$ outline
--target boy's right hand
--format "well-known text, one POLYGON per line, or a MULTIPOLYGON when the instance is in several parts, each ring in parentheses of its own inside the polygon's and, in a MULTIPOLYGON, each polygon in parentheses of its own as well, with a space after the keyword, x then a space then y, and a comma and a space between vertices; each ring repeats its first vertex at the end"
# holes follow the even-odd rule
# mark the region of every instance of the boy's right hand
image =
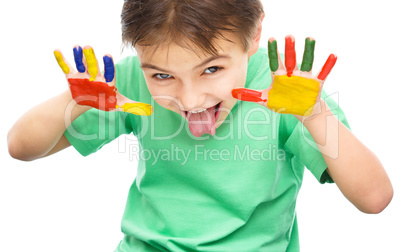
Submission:
POLYGON ((93 50, 90 46, 85 46, 83 49, 79 46, 75 46, 73 50, 76 65, 76 69, 69 64, 59 50, 55 50, 54 54, 59 65, 63 71, 69 83, 69 87, 73 98, 79 105, 84 105, 105 111, 121 111, 139 115, 150 116, 153 111, 153 107, 148 104, 133 101, 118 92, 116 87, 115 68, 112 57, 106 54, 103 58, 104 64, 104 72, 103 76, 99 70, 99 66, 93 50))

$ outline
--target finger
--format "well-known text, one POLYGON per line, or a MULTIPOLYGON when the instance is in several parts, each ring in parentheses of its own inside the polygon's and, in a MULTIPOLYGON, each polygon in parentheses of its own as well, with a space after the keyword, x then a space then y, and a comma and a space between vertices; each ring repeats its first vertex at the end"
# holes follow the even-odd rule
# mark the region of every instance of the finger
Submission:
POLYGON ((302 64, 301 67, 301 71, 308 72, 310 72, 312 69, 314 58, 315 41, 316 42, 313 38, 306 38, 305 43, 305 47, 302 64))
POLYGON ((275 72, 278 70, 279 66, 278 55, 277 42, 274 38, 270 38, 268 42, 268 53, 270 66, 271 72, 275 72))
POLYGON ((337 56, 333 54, 331 54, 328 58, 323 67, 321 71, 317 77, 317 78, 321 80, 325 80, 326 79, 328 75, 331 71, 335 64, 337 60, 337 56))
POLYGON ((239 100, 253 102, 267 102, 267 98, 266 100, 264 96, 263 98, 263 92, 261 91, 244 88, 236 88, 232 90, 232 96, 237 99, 239 100))
POLYGON ((115 69, 113 60, 111 56, 110 55, 106 55, 103 57, 104 65, 104 77, 106 81, 107 82, 111 82, 114 80, 115 76, 115 69))
POLYGON ((85 47, 84 47, 83 51, 86 61, 88 70, 87 68, 87 70, 90 75, 91 76, 90 81, 94 81, 98 75, 99 71, 97 70, 99 69, 98 64, 94 51, 92 47, 87 46, 85 47))
POLYGON ((295 39, 292 35, 288 35, 285 39, 285 65, 288 77, 291 77, 296 66, 296 60, 295 43, 295 39))
POLYGON ((70 72, 70 68, 68 64, 66 62, 63 55, 62 54, 59 50, 55 50, 54 53, 54 55, 58 64, 65 74, 69 74, 70 72))
POLYGON ((153 112, 154 111, 153 106, 148 104, 134 101, 121 94, 117 91, 117 96, 116 94, 117 99, 117 103, 115 111, 120 111, 143 116, 150 116, 153 112))
POLYGON ((124 105, 120 106, 116 106, 117 110, 133 114, 135 115, 148 116, 152 115, 153 111, 153 107, 151 105, 144 103, 138 102, 134 102, 136 103, 125 103, 124 105))
POLYGON ((74 58, 76 65, 77 70, 81 73, 85 73, 86 69, 84 64, 83 61, 83 52, 81 47, 79 46, 75 46, 73 50, 74 58))

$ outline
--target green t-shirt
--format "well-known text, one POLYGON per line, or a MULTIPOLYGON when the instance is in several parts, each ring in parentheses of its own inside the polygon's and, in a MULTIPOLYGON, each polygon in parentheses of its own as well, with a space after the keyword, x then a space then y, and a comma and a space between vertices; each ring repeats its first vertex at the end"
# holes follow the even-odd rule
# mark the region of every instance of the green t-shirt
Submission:
MULTIPOLYGON (((154 105, 154 114, 148 118, 120 112, 104 112, 93 109, 85 113, 73 122, 65 134, 72 145, 83 155, 90 155, 120 135, 132 133, 137 137, 139 146, 139 159, 137 176, 130 189, 121 227, 125 236, 116 249, 117 252, 162 251, 299 251, 297 224, 295 209, 297 196, 301 186, 305 167, 307 167, 321 183, 333 181, 325 171, 327 167, 322 155, 306 129, 294 116, 278 114, 253 103, 238 101, 225 121, 217 130, 215 136, 206 135, 200 138, 193 137, 184 118, 179 115, 160 106, 153 100, 147 88, 139 62, 138 57, 127 57, 116 65, 117 88, 120 92, 133 100, 148 103, 154 105)), ((263 89, 269 86, 271 79, 266 49, 261 49, 249 60, 246 88, 263 89)), ((326 101, 331 109, 345 125, 349 127, 344 115, 336 103, 328 97, 326 101)))

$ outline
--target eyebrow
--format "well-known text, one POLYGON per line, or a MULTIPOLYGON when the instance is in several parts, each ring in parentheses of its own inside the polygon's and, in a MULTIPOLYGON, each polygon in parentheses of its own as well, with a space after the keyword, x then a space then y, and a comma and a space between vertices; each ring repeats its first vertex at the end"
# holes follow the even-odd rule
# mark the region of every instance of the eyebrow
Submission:
MULTIPOLYGON (((192 69, 196 69, 206 65, 211 62, 218 59, 228 59, 232 58, 228 55, 215 55, 206 59, 192 69)), ((154 69, 163 72, 169 72, 168 70, 164 69, 149 63, 142 63, 141 66, 141 68, 145 68, 154 69)))

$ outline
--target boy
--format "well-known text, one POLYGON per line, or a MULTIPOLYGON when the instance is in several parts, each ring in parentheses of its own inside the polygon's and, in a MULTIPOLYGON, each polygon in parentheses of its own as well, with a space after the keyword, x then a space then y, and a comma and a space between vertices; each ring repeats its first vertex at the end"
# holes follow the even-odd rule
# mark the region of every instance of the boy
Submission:
MULTIPOLYGON (((151 1, 125 1, 122 14, 123 40, 137 49, 138 57, 130 57, 117 64, 115 71, 110 57, 105 57, 105 75, 100 75, 90 47, 84 47, 85 57, 83 63, 80 47, 75 48, 77 71, 56 54, 70 84, 71 90, 35 108, 17 122, 9 133, 9 147, 11 155, 19 159, 30 160, 50 155, 72 144, 82 155, 89 155, 121 134, 134 132, 138 139, 143 159, 139 161, 137 178, 130 191, 122 223, 122 230, 125 236, 115 251, 298 251, 297 219, 295 213, 296 197, 301 185, 305 165, 322 183, 335 181, 345 196, 363 212, 377 213, 386 207, 392 197, 392 188, 385 172, 376 157, 363 145, 333 116, 332 111, 337 113, 340 121, 347 125, 344 115, 330 99, 317 99, 319 107, 313 109, 312 115, 304 118, 299 115, 279 114, 256 104, 236 101, 232 96, 232 90, 238 88, 265 89, 261 96, 270 100, 267 87, 276 74, 271 76, 270 68, 276 73, 285 70, 280 61, 275 71, 264 50, 258 49, 263 11, 260 1, 151 1), (136 104, 134 100, 154 105, 153 115, 148 117, 124 113, 126 104, 136 104), (107 90, 116 83, 118 91, 91 93, 96 87, 88 91, 86 98, 73 88, 92 84, 88 79, 107 90), (72 99, 78 103, 71 112, 72 125, 66 130, 65 112, 72 99), (106 111, 119 110, 113 113, 99 111, 83 105, 90 105, 106 111), (306 137, 318 143, 319 151, 307 141, 306 137), (339 135, 332 130, 339 125, 339 135), (77 87, 72 80, 80 80, 77 87)), ((290 76, 304 75, 310 79, 311 71, 300 72, 295 65, 290 76)), ((149 107, 143 106, 132 113, 150 115, 149 107)))

